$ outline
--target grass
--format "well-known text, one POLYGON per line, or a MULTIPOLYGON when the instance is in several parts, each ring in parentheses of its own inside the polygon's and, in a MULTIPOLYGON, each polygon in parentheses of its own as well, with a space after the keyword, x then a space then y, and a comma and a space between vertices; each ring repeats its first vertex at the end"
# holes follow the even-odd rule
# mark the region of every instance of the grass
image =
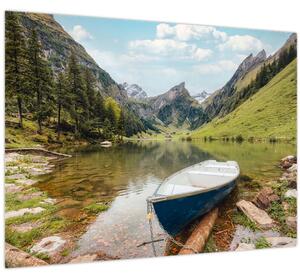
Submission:
POLYGON ((204 252, 217 252, 218 250, 217 245, 215 243, 213 235, 211 233, 211 235, 205 245, 204 252))
POLYGON ((259 229, 257 225, 253 222, 245 215, 241 212, 239 211, 237 211, 233 213, 232 219, 234 224, 239 224, 243 226, 252 230, 253 231, 257 231, 259 229))
POLYGON ((228 137, 234 137, 241 136, 248 139, 252 137, 256 138, 275 139, 285 139, 294 140, 296 136, 296 121, 297 93, 296 89, 297 77, 297 71, 296 69, 297 63, 296 59, 283 70, 274 77, 267 85, 260 89, 257 93, 242 104, 229 114, 222 118, 216 119, 192 133, 193 138, 215 137, 219 138, 228 137))
POLYGON ((88 213, 95 214, 105 211, 109 208, 109 205, 108 205, 101 203, 94 203, 92 204, 85 207, 84 206, 84 210, 88 212, 88 213))
MULTIPOLYGON (((57 139, 57 135, 55 131, 55 128, 51 128, 46 126, 43 127, 43 134, 37 134, 38 128, 36 122, 29 119, 23 118, 23 127, 22 129, 18 127, 18 119, 7 115, 5 118, 9 125, 6 125, 5 130, 5 148, 17 148, 43 146, 53 144, 53 140, 57 139)), ((64 143, 72 142, 73 140, 70 133, 63 132, 61 135, 59 142, 64 143)))
POLYGON ((271 246, 272 245, 268 242, 267 241, 265 238, 266 237, 262 237, 258 238, 255 242, 255 248, 257 249, 270 248, 271 246))

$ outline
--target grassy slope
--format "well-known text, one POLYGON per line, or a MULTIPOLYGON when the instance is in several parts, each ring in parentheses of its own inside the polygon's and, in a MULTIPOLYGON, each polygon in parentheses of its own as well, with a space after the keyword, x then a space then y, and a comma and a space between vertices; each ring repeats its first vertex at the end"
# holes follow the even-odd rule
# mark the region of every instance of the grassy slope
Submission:
POLYGON ((249 137, 264 138, 275 137, 292 139, 296 137, 296 119, 297 93, 296 89, 297 63, 296 59, 282 71, 273 78, 266 86, 262 88, 252 97, 246 101, 232 112, 223 118, 214 120, 205 126, 200 128, 193 133, 194 138, 206 136, 220 137, 225 136, 235 136, 240 134, 244 137, 249 137))

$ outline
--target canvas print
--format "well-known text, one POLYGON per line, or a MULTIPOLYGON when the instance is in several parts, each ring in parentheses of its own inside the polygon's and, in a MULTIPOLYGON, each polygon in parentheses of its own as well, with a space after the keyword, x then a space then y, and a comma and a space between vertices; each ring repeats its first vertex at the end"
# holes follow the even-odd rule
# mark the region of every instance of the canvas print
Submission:
POLYGON ((5 15, 5 261, 6 267, 18 267, 90 262, 96 261, 248 250, 296 246, 297 234, 297 168, 296 145, 297 77, 297 34, 290 32, 130 20, 7 11, 5 15))

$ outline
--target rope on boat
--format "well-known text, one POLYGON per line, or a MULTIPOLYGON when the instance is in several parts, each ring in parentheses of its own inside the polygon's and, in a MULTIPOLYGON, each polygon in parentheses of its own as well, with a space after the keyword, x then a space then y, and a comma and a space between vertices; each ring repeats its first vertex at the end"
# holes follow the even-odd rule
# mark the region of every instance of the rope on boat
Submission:
MULTIPOLYGON (((151 241, 153 251, 155 258, 157 255, 156 250, 153 240, 154 242, 154 238, 152 220, 154 211, 153 210, 153 205, 151 201, 147 200, 147 218, 149 223, 151 239, 152 243, 151 241)), ((176 245, 185 249, 191 250, 192 252, 196 254, 198 253, 193 247, 186 245, 179 241, 178 241, 175 239, 165 231, 163 227, 161 226, 164 232, 164 233, 168 236, 161 240, 162 241, 167 241, 168 239, 176 245)))

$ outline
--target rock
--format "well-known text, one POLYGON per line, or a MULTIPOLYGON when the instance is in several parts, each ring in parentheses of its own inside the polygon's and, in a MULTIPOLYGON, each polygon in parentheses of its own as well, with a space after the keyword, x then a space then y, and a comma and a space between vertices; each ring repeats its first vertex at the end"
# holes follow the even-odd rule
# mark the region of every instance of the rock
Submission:
POLYGON ((32 200, 30 199, 41 197, 43 194, 43 192, 38 191, 36 192, 26 194, 18 195, 18 200, 23 201, 32 200))
POLYGON ((297 190, 295 189, 290 189, 283 195, 287 198, 292 198, 290 197, 297 198, 297 190))
POLYGON ((292 155, 288 155, 290 156, 287 156, 282 159, 281 158, 281 162, 290 161, 288 162, 296 163, 297 161, 297 157, 292 155))
POLYGON ((26 214, 37 214, 45 210, 45 209, 41 207, 37 207, 35 208, 25 208, 14 211, 10 211, 5 213, 5 219, 13 218, 14 217, 18 217, 22 216, 26 214))
POLYGON ((291 173, 292 172, 297 172, 297 164, 294 164, 289 168, 286 170, 291 173))
POLYGON ((31 168, 31 169, 27 171, 33 176, 37 176, 47 173, 46 171, 40 168, 31 168))
POLYGON ((46 199, 44 199, 41 203, 49 204, 54 205, 56 203, 56 199, 48 198, 46 199))
POLYGON ((252 221, 259 225, 262 228, 270 228, 274 226, 274 222, 270 217, 265 211, 260 209, 257 207, 251 202, 245 200, 241 200, 236 204, 239 209, 252 221))
POLYGON ((240 225, 236 225, 236 229, 232 240, 230 245, 230 249, 231 251, 235 250, 240 243, 244 243, 251 244, 249 243, 255 244, 256 240, 262 237, 277 237, 281 235, 276 231, 272 230, 261 231, 259 230, 253 231, 250 229, 240 225))
POLYGON ((28 222, 24 223, 18 225, 14 225, 10 227, 15 231, 22 233, 28 232, 35 228, 36 228, 42 225, 42 223, 40 222, 28 222))
POLYGON ((33 164, 34 163, 45 163, 46 162, 46 158, 41 156, 32 156, 31 160, 33 164))
POLYGON ((14 180, 23 179, 23 180, 27 178, 26 177, 24 174, 15 174, 7 176, 6 175, 6 179, 10 179, 14 180))
POLYGON ((50 236, 45 238, 44 238, 41 240, 30 249, 30 252, 33 253, 41 253, 51 256, 61 251, 63 248, 66 242, 67 241, 58 236, 50 236))
POLYGON ((22 187, 18 186, 15 184, 5 184, 5 192, 8 193, 14 193, 22 191, 22 187))
POLYGON ((84 263, 91 262, 95 261, 99 259, 97 254, 89 254, 85 255, 81 255, 76 257, 69 262, 70 263, 84 263))
POLYGON ((278 195, 276 195, 271 187, 264 187, 257 195, 253 201, 253 203, 257 206, 262 209, 267 209, 273 201, 278 201, 279 199, 278 195))
POLYGON ((291 228, 295 230, 297 229, 297 217, 294 217, 290 216, 286 218, 286 224, 291 228))
POLYGON ((239 243, 237 249, 236 247, 235 251, 242 251, 251 250, 255 249, 255 245, 252 243, 239 243))
POLYGON ((38 180, 26 179, 21 179, 23 180, 18 180, 17 182, 19 185, 30 186, 38 182, 36 181, 38 180))
POLYGON ((273 248, 286 247, 291 247, 296 246, 297 240, 298 239, 287 237, 267 237, 265 238, 268 243, 270 243, 273 248))
POLYGON ((294 156, 291 155, 286 157, 282 159, 281 158, 281 162, 280 164, 282 168, 287 169, 291 167, 292 167, 293 164, 297 163, 297 158, 294 156))
POLYGON ((20 250, 17 248, 7 243, 5 243, 5 265, 10 268, 18 267, 39 266, 43 265, 47 265, 49 264, 42 260, 32 256, 25 252, 20 250))
POLYGON ((21 155, 17 153, 11 152, 13 153, 6 153, 5 156, 5 161, 6 163, 9 162, 17 161, 21 155))

